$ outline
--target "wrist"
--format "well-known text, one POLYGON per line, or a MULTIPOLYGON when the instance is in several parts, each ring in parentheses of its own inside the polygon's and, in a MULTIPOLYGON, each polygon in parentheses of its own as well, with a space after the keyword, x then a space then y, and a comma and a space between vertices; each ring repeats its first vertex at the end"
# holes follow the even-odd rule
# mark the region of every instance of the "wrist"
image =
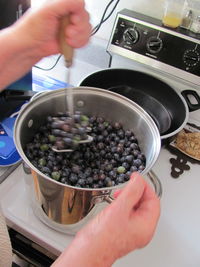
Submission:
MULTIPOLYGON (((89 264, 89 262, 91 267, 95 266, 96 267, 110 267, 115 261, 115 257, 110 248, 107 248, 107 243, 106 245, 107 240, 103 240, 101 236, 90 234, 90 230, 88 234, 87 235, 87 231, 83 231, 78 234, 75 241, 77 243, 82 244, 82 248, 86 252, 84 252, 88 260, 88 264, 89 264)), ((88 266, 90 265, 85 265, 88 266)))
POLYGON ((86 267, 111 267, 115 260, 112 256, 112 255, 107 252, 109 251, 105 249, 105 242, 103 247, 101 243, 102 242, 98 242, 98 237, 93 238, 86 235, 84 231, 79 233, 78 233, 72 242, 69 247, 66 248, 66 249, 58 259, 51 267, 67 266, 70 261, 70 266, 74 267, 78 267, 82 266, 86 267))

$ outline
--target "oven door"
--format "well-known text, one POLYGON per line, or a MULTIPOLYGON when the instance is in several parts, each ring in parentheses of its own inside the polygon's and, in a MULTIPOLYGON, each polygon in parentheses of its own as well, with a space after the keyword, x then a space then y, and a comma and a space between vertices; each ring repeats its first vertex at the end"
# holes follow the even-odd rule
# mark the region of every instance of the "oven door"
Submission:
MULTIPOLYGON (((29 266, 29 264, 34 267, 47 267, 51 266, 54 261, 56 260, 57 256, 54 255, 48 251, 44 248, 40 246, 14 230, 10 228, 9 233, 13 250, 13 252, 17 257, 21 263, 22 261, 23 265, 22 266, 29 266)), ((18 260, 14 261, 13 265, 12 267, 16 266, 21 266, 21 264, 19 265, 18 260)))

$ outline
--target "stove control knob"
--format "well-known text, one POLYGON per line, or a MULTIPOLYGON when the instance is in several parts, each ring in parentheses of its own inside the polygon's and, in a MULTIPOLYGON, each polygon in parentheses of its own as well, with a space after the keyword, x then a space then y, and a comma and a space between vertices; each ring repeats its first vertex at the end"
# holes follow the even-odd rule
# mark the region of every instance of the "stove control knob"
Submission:
POLYGON ((199 52, 198 52, 195 50, 186 50, 183 56, 183 61, 187 68, 188 69, 192 67, 195 67, 200 61, 200 56, 199 52))
POLYGON ((155 54, 161 51, 162 47, 163 47, 163 43, 161 39, 160 38, 156 36, 153 36, 149 38, 147 42, 147 49, 150 53, 154 53, 155 54))
POLYGON ((139 34, 137 30, 133 28, 128 28, 124 31, 123 38, 124 42, 128 45, 130 45, 134 44, 138 41, 139 37, 139 34))

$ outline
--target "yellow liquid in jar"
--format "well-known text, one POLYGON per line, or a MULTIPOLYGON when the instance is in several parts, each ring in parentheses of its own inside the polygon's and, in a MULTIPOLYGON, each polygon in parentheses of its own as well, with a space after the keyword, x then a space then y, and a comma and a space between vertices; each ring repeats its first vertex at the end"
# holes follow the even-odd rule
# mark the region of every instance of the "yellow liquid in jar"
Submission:
POLYGON ((168 14, 166 15, 165 15, 162 21, 165 26, 172 28, 178 28, 176 27, 180 26, 182 20, 180 20, 182 19, 174 15, 168 14))

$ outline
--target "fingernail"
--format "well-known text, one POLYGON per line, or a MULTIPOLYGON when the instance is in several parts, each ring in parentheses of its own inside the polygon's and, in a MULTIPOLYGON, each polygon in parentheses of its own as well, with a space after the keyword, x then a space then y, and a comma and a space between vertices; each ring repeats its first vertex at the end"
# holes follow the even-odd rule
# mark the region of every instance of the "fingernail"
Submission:
POLYGON ((134 179, 140 174, 137 172, 133 172, 131 175, 130 179, 134 179))

